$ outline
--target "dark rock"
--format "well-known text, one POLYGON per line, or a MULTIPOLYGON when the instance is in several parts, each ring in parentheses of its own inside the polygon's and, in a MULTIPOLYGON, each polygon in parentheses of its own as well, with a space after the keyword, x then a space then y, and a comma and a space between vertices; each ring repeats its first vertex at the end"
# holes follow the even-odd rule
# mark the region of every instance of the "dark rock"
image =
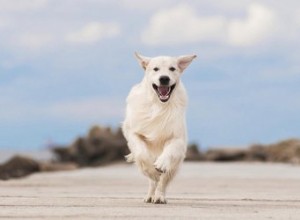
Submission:
POLYGON ((268 161, 279 162, 285 162, 297 164, 300 164, 300 140, 298 139, 289 139, 274 144, 266 145, 266 149, 268 157, 267 156, 268 161))
POLYGON ((124 160, 124 155, 128 154, 129 152, 125 138, 124 138, 120 129, 114 132, 109 128, 94 126, 90 130, 87 137, 80 137, 76 139, 74 143, 69 146, 65 147, 54 147, 53 151, 57 157, 58 161, 63 162, 70 162, 78 164, 78 166, 82 167, 87 166, 97 166, 107 164, 111 162, 120 160, 124 160))
POLYGON ((263 145, 257 144, 250 146, 248 150, 247 151, 247 155, 245 159, 248 161, 267 161, 268 159, 268 154, 266 149, 263 145))
POLYGON ((205 155, 206 160, 211 161, 240 161, 245 160, 246 156, 246 150, 242 149, 230 149, 226 148, 228 149, 212 149, 207 151, 205 155))
POLYGON ((203 154, 199 151, 199 147, 195 144, 190 144, 192 145, 189 145, 187 149, 186 156, 185 160, 188 161, 200 161, 205 159, 203 154))
POLYGON ((36 161, 30 158, 22 156, 14 156, 8 161, 0 166, 0 179, 3 180, 7 180, 7 179, 23 177, 31 174, 40 171, 40 167, 39 162, 36 161))

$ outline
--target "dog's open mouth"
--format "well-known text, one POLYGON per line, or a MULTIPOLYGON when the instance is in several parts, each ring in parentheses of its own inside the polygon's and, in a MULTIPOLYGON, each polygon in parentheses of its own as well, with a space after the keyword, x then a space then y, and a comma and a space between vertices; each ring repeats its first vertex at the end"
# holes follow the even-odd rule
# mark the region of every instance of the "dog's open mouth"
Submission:
POLYGON ((173 86, 158 86, 154 84, 152 84, 152 85, 158 96, 160 100, 160 101, 164 102, 168 101, 176 85, 176 84, 171 85, 173 86))

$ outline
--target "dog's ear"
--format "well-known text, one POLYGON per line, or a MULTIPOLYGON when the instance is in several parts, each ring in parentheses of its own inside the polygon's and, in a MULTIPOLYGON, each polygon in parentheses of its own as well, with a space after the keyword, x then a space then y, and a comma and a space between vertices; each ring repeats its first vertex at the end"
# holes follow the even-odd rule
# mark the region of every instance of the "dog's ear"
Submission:
POLYGON ((195 55, 186 55, 178 57, 178 66, 182 73, 185 70, 192 61, 192 60, 198 56, 195 55))
POLYGON ((136 52, 135 51, 135 56, 144 70, 146 70, 147 66, 149 63, 151 58, 147 57, 141 55, 136 52))

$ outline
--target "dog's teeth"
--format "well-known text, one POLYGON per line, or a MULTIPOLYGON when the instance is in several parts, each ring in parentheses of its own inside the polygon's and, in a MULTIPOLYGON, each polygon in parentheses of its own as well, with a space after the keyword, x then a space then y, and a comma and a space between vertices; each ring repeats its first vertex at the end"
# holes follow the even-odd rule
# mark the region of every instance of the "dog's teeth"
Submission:
POLYGON ((169 98, 168 94, 167 96, 160 96, 160 99, 165 100, 169 98))

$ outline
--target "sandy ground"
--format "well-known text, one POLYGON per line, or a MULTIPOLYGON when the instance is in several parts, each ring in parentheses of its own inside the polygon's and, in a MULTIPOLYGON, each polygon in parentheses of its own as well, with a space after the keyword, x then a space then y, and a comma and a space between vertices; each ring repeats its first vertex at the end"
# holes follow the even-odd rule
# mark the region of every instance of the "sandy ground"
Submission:
POLYGON ((185 163, 180 172, 168 190, 168 204, 164 205, 144 204, 142 200, 147 189, 147 179, 140 175, 136 168, 131 165, 118 164, 106 167, 90 169, 83 169, 74 171, 36 174, 22 180, 0 181, 0 219, 240 219, 300 219, 300 167, 296 166, 280 164, 240 163, 185 163))

